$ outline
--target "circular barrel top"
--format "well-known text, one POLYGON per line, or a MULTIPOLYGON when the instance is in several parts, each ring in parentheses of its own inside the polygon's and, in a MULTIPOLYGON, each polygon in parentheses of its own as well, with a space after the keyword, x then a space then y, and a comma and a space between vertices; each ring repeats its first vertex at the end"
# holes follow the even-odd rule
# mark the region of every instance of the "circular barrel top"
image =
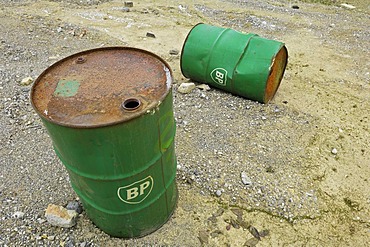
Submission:
POLYGON ((161 103, 169 92, 172 82, 171 71, 167 63, 157 56, 149 52, 139 49, 123 47, 108 47, 84 51, 65 58, 57 62, 45 70, 36 80, 31 91, 31 101, 38 114, 47 121, 63 126, 87 128, 111 125, 127 121, 151 111, 161 103))

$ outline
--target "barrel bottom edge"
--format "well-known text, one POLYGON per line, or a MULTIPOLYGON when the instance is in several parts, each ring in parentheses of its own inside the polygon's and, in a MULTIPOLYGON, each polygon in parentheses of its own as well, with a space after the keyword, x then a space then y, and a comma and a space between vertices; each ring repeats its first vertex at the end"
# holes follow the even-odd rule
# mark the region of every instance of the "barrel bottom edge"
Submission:
POLYGON ((157 201, 142 210, 129 214, 118 215, 114 214, 109 214, 93 207, 93 206, 88 203, 84 202, 81 197, 81 200, 87 215, 94 225, 107 234, 113 237, 126 239, 135 238, 140 238, 148 235, 160 229, 172 216, 177 206, 178 198, 178 190, 175 180, 168 190, 157 201), (157 215, 153 215, 154 212, 157 215), (172 194, 172 198, 166 198, 171 197, 172 194))

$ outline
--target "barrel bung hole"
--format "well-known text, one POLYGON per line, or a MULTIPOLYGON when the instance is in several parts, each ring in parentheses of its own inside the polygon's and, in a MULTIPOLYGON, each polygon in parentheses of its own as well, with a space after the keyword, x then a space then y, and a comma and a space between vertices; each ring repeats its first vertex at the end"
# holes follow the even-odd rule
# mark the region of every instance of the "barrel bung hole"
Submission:
POLYGON ((127 110, 128 111, 132 111, 138 109, 141 105, 141 101, 139 99, 135 98, 128 98, 130 99, 126 99, 122 104, 123 109, 127 110))

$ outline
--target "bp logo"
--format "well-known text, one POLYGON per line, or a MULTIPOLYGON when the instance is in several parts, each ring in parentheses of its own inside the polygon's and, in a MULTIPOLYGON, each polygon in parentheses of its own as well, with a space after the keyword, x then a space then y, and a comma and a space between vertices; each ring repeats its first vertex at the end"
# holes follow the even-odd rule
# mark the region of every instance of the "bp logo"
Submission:
POLYGON ((148 177, 123 187, 119 187, 117 191, 117 194, 120 200, 126 203, 131 204, 138 204, 145 200, 149 195, 152 191, 154 182, 152 177, 148 175, 148 177))
POLYGON ((218 84, 225 86, 227 81, 227 71, 223 68, 217 68, 213 70, 210 75, 213 81, 218 84))

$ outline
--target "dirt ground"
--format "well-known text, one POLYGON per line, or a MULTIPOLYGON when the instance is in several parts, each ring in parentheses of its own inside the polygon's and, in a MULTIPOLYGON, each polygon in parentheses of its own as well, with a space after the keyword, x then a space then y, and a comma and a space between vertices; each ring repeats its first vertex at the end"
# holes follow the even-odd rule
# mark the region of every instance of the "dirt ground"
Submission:
POLYGON ((212 0, 198 1, 184 0, 134 1, 134 7, 125 10, 123 1, 71 1, 22 1, 0 0, 0 132, 0 206, 0 246, 370 246, 370 134, 369 130, 370 92, 370 6, 367 0, 347 1, 354 9, 342 6, 340 1, 222 1, 212 0), (64 57, 83 50, 103 46, 128 46, 145 49, 157 54, 169 63, 173 71, 174 112, 177 124, 176 151, 178 162, 177 180, 179 197, 177 208, 168 222, 155 232, 142 238, 125 240, 111 237, 100 230, 82 212, 75 227, 68 229, 51 226, 45 220, 44 211, 49 203, 64 205, 77 197, 70 186, 67 173, 53 151, 50 138, 30 103, 29 96, 31 85, 21 85, 21 79, 28 77, 34 79, 51 64, 64 57), (180 68, 180 55, 170 55, 170 50, 181 50, 185 38, 191 28, 199 22, 235 29, 242 32, 256 33, 263 37, 284 42, 289 52, 288 66, 275 98, 268 104, 260 104, 213 88, 207 92, 197 88, 187 95, 177 92, 178 85, 189 80, 182 76, 180 68), (242 172, 247 173, 253 184, 245 186, 240 177, 242 172), (153 32, 156 38, 146 37, 146 32, 153 32), (17 217, 21 211, 25 216, 17 217))

